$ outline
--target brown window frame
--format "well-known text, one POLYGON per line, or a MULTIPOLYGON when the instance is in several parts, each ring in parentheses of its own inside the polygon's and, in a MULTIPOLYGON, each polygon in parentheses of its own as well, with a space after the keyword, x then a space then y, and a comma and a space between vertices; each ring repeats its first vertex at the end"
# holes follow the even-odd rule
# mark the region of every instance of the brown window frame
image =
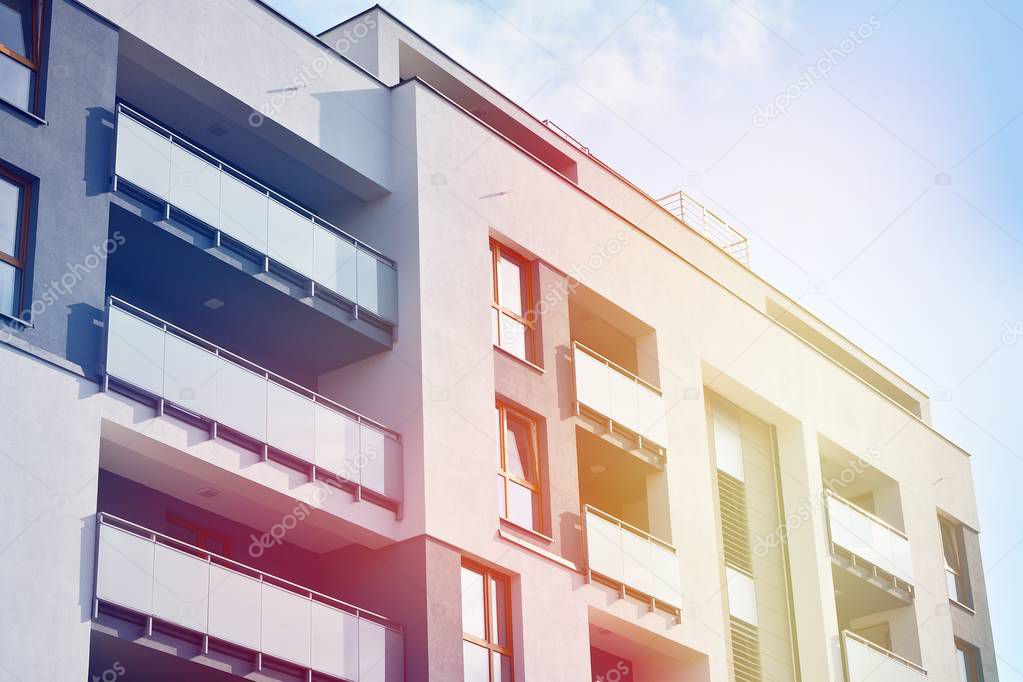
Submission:
POLYGON ((41 72, 43 40, 42 39, 43 29, 42 25, 46 0, 31 0, 32 10, 32 59, 16 52, 0 42, 0 53, 30 69, 34 72, 34 76, 31 113, 38 114, 39 110, 41 87, 41 72))
POLYGON ((942 557, 946 573, 950 573, 955 577, 956 595, 948 595, 951 601, 972 608, 972 591, 968 585, 964 556, 964 549, 962 539, 962 530, 960 524, 943 516, 939 516, 939 532, 941 537, 942 557), (948 548, 955 558, 955 565, 950 565, 946 556, 948 548), (950 548, 946 547, 946 533, 951 544, 950 548))
POLYGON ((496 679, 493 662, 494 658, 493 654, 497 653, 508 658, 511 669, 511 679, 515 679, 514 641, 512 627, 512 607, 511 580, 508 575, 492 570, 483 565, 463 557, 461 567, 481 575, 483 584, 484 628, 485 639, 481 639, 465 631, 465 627, 463 622, 463 640, 479 646, 488 650, 488 662, 489 678, 491 682, 496 679), (506 591, 505 598, 506 609, 505 628, 507 635, 507 644, 503 646, 492 640, 496 640, 496 634, 492 632, 493 621, 491 612, 493 581, 495 577, 504 581, 506 591))
POLYGON ((491 289, 492 293, 491 308, 496 311, 498 324, 498 338, 494 346, 515 356, 513 352, 501 345, 501 315, 504 314, 524 325, 524 339, 525 361, 534 362, 536 357, 534 320, 530 319, 529 313, 534 307, 530 261, 514 251, 504 246, 498 241, 490 239, 491 272, 491 289), (500 279, 499 264, 502 257, 519 266, 522 277, 521 288, 523 314, 519 314, 501 304, 500 279))
POLYGON ((981 682, 983 678, 977 648, 960 639, 956 638, 955 645, 957 652, 962 652, 967 666, 967 682, 981 682))
POLYGON ((499 415, 499 449, 500 457, 498 473, 504 487, 504 509, 499 510, 501 518, 514 525, 519 526, 508 514, 509 489, 509 480, 533 491, 537 496, 537 512, 536 527, 527 529, 533 532, 542 533, 546 531, 544 508, 544 497, 541 479, 539 444, 539 425, 537 419, 497 398, 495 405, 499 415), (530 436, 531 464, 536 477, 535 484, 510 472, 508 468, 508 454, 505 440, 509 413, 529 425, 530 436))
POLYGON ((0 166, 0 177, 19 188, 21 192, 20 220, 17 227, 18 233, 15 237, 17 254, 8 254, 0 249, 0 260, 17 269, 19 273, 17 294, 14 301, 13 317, 20 317, 23 308, 28 256, 30 213, 33 184, 30 180, 0 166))

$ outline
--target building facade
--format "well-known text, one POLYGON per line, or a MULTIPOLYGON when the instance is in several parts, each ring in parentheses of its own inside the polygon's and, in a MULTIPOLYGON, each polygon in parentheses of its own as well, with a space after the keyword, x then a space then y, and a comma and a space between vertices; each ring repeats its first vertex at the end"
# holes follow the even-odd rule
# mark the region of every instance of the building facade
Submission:
POLYGON ((753 273, 743 237, 684 194, 654 200, 557 127, 537 120, 378 6, 314 37, 257 1, 0 0, 0 461, 5 519, 0 536, 0 593, 6 616, 0 639, 0 678, 16 680, 227 680, 716 682, 789 681, 997 682, 969 455, 932 428, 925 395, 753 273))

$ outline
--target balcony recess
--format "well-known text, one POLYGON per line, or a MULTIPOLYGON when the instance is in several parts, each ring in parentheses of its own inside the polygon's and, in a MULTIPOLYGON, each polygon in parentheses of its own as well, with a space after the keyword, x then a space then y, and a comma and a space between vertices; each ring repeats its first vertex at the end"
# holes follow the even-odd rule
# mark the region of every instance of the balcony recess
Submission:
POLYGON ((609 432, 617 432, 631 439, 637 448, 655 453, 659 462, 663 457, 667 441, 667 429, 664 400, 660 390, 606 358, 578 342, 574 342, 573 362, 575 377, 576 404, 579 414, 603 423, 609 432))
POLYGON ((273 457, 308 470, 312 478, 352 489, 357 499, 365 499, 399 511, 402 498, 402 455, 399 435, 368 418, 120 300, 111 298, 107 309, 105 387, 130 395, 154 400, 160 414, 169 413, 180 418, 205 424, 214 438, 222 437, 262 451, 264 459, 273 457))
POLYGON ((252 654, 257 670, 276 661, 304 670, 309 680, 324 675, 354 682, 403 682, 403 630, 387 618, 102 512, 97 517, 96 569, 94 589, 93 620, 110 613, 142 618, 146 634, 152 638, 154 627, 189 633, 202 639, 202 652, 222 646, 252 654))
POLYGON ((849 631, 843 631, 843 648, 848 682, 871 682, 875 681, 894 682, 922 682, 928 679, 927 671, 918 665, 899 656, 849 631))
POLYGON ((652 606, 663 605, 678 616, 682 605, 678 557, 674 546, 587 504, 583 510, 588 571, 587 578, 603 579, 620 589, 623 599, 629 591, 650 602, 652 606))
POLYGON ((212 232, 216 246, 228 241, 262 260, 264 271, 281 270, 304 283, 310 294, 347 305, 356 318, 367 318, 388 329, 397 322, 397 274, 394 262, 335 226, 123 104, 118 107, 114 190, 132 189, 164 206, 168 220, 173 215, 202 225, 212 232))
POLYGON ((891 588, 911 594, 915 583, 909 539, 903 532, 830 491, 825 491, 833 559, 839 562, 848 562, 853 571, 866 571, 870 579, 883 579, 891 588))

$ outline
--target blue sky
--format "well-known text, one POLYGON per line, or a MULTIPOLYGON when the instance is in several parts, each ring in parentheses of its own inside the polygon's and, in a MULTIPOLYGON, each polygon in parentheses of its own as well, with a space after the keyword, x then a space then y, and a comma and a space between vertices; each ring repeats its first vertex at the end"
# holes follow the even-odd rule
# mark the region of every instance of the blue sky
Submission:
MULTIPOLYGON (((1023 432, 1019 393, 1023 370, 1023 199, 1019 163, 1023 149, 1023 3, 1006 0, 894 0, 827 3, 786 0, 627 0, 599 5, 581 0, 396 0, 383 6, 542 119, 549 117, 586 144, 597 155, 656 197, 682 187, 717 210, 750 237, 753 269, 932 396, 935 426, 972 453, 987 578, 1002 682, 1023 682, 1023 508, 1016 493, 1023 484, 1023 432), (828 76, 804 75, 831 47, 828 76), (784 114, 755 118, 788 92, 784 114)), ((316 33, 369 5, 351 0, 271 0, 270 5, 316 33)))

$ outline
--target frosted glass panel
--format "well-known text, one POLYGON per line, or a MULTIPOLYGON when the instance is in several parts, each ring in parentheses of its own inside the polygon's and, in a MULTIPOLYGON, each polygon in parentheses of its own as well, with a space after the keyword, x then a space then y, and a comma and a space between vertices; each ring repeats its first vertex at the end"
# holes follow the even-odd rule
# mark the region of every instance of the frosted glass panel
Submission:
POLYGON ((641 431, 639 424, 638 399, 638 385, 633 379, 613 370, 608 370, 611 401, 611 412, 609 416, 614 420, 632 430, 637 432, 641 431))
POLYGON ((209 581, 210 566, 206 561, 162 545, 155 545, 154 590, 154 601, 153 616, 197 632, 205 632, 207 624, 209 581))
POLYGON ((652 595, 660 601, 678 607, 682 605, 678 556, 674 552, 655 544, 651 544, 650 565, 653 583, 652 595))
POLYGON ((619 527, 591 513, 586 514, 586 538, 590 570, 617 581, 623 582, 624 570, 622 551, 622 532, 619 527))
POLYGON ((360 454, 355 463, 362 485, 371 490, 395 499, 401 499, 401 480, 400 445, 395 439, 367 424, 363 423, 360 428, 360 437, 361 441, 360 454))
POLYGON ((608 370, 605 364, 577 348, 574 353, 575 376, 577 400, 591 409, 601 414, 609 417, 611 413, 611 406, 608 370))
POLYGON ((834 495, 828 495, 827 499, 831 539, 836 545, 910 584, 914 584, 911 553, 908 540, 871 517, 844 503, 834 495))
POLYGON ((171 144, 170 139, 161 135, 123 114, 118 114, 117 145, 115 157, 115 170, 116 174, 161 199, 168 200, 170 184, 170 166, 171 144))
POLYGON ((754 581, 751 577, 730 567, 726 567, 726 578, 728 585, 729 608, 730 614, 754 626, 758 624, 756 590, 754 581))
POLYGON ((217 383, 218 406, 215 418, 225 425, 262 442, 266 442, 267 408, 267 380, 226 360, 222 360, 217 383))
POLYGON ((102 525, 100 529, 97 586, 97 598, 131 609, 148 616, 152 610, 152 582, 154 555, 153 545, 149 540, 113 527, 102 525))
POLYGON ((667 418, 664 412, 665 404, 661 396, 642 385, 638 385, 638 416, 637 431, 645 437, 662 446, 667 446, 667 418))
POLYGON ((169 203, 213 227, 219 227, 220 213, 220 169, 181 147, 175 144, 171 148, 171 165, 169 203))
POLYGON ((395 321, 397 316, 396 301, 397 289, 396 272, 391 266, 381 261, 373 255, 360 249, 357 254, 357 278, 358 304, 362 307, 389 321, 395 321))
POLYGON ((217 374, 222 362, 217 356, 172 334, 167 334, 165 338, 165 353, 164 398, 194 413, 207 417, 211 417, 216 414, 217 396, 217 374))
POLYGON ((108 316, 107 356, 106 369, 107 373, 154 395, 162 397, 163 393, 164 361, 164 331, 118 308, 111 307, 108 316))
POLYGON ((262 626, 261 633, 262 651, 276 657, 307 667, 309 663, 311 646, 311 603, 309 599, 292 592, 264 583, 262 587, 262 626))
POLYGON ((314 273, 313 264, 313 224, 310 219, 286 207, 275 200, 269 200, 269 247, 268 256, 303 275, 312 278, 314 273))
POLYGON ((250 649, 259 650, 260 640, 260 610, 261 596, 260 583, 256 580, 213 564, 210 570, 209 634, 250 649))
POLYGON ((357 302, 356 282, 357 278, 357 258, 355 244, 339 237, 332 232, 320 226, 315 226, 313 230, 314 242, 314 267, 312 279, 350 301, 357 302))
POLYGON ((358 482, 358 472, 355 466, 355 460, 359 446, 359 426, 357 422, 335 411, 317 404, 315 410, 315 463, 330 473, 358 482))
POLYGON ((403 682, 404 678, 404 642, 402 633, 391 629, 385 629, 385 663, 384 678, 385 682, 403 682))
POLYGON ((310 463, 315 463, 315 404, 309 399, 273 382, 268 382, 267 411, 267 432, 268 443, 284 452, 300 458, 310 463))
POLYGON ((647 539, 632 533, 627 530, 622 530, 623 576, 623 583, 645 594, 652 595, 654 587, 650 567, 651 544, 647 539))
POLYGON ((220 227, 225 233, 260 253, 267 254, 267 234, 268 196, 225 172, 221 176, 221 208, 220 227))
POLYGON ((359 682, 388 682, 385 675, 387 668, 387 657, 386 652, 387 640, 384 626, 364 619, 360 621, 359 634, 359 665, 360 673, 359 682))
POLYGON ((927 679, 927 675, 901 661, 895 659, 846 634, 844 638, 845 644, 846 664, 849 682, 922 682, 927 679))
POLYGON ((311 666, 315 669, 340 678, 354 680, 358 678, 359 619, 352 614, 335 609, 318 602, 313 602, 311 606, 312 639, 311 646, 311 666))

